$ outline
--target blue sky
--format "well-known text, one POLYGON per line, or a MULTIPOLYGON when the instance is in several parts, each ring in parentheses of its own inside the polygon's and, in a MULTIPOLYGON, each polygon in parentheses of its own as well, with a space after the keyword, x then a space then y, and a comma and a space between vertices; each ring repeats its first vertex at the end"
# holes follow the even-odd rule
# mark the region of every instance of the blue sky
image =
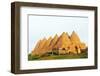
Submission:
POLYGON ((38 40, 43 39, 44 37, 48 38, 50 36, 54 37, 55 34, 61 35, 63 31, 64 32, 68 32, 69 35, 71 35, 72 31, 75 31, 79 36, 82 42, 85 42, 88 46, 88 17, 75 17, 67 16, 69 17, 65 16, 67 17, 59 16, 45 16, 41 15, 43 16, 37 15, 39 16, 35 15, 30 15, 29 18, 29 25, 28 23, 29 27, 29 52, 31 52, 34 48, 38 40))

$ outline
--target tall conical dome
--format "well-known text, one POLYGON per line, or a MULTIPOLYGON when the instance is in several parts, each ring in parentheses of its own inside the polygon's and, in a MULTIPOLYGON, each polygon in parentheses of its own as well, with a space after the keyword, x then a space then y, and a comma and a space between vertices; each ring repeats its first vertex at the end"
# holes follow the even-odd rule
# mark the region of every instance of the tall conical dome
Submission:
POLYGON ((35 54, 39 51, 36 51, 40 49, 39 48, 41 44, 41 41, 43 40, 39 40, 36 45, 34 49, 32 51, 33 54, 35 54))
POLYGON ((49 50, 53 50, 52 49, 56 43, 58 39, 58 35, 56 34, 52 40, 49 46, 49 50))
POLYGON ((41 42, 41 44, 39 48, 41 49, 41 47, 42 49, 45 44, 47 40, 45 37, 41 42))
POLYGON ((77 44, 81 42, 79 36, 74 32, 76 31, 73 31, 70 37, 70 38, 72 42, 73 43, 77 44))
POLYGON ((51 42, 52 38, 53 37, 49 37, 47 41, 45 46, 49 46, 51 42))
POLYGON ((45 37, 44 39, 39 41, 36 45, 33 51, 32 52, 33 55, 37 55, 42 53, 40 52, 43 50, 41 50, 45 44, 47 40, 45 37))
POLYGON ((67 48, 71 42, 67 33, 63 32, 61 36, 59 38, 54 48, 67 48))
POLYGON ((51 42, 52 38, 53 37, 49 37, 48 40, 47 40, 42 48, 43 50, 47 50, 51 42))

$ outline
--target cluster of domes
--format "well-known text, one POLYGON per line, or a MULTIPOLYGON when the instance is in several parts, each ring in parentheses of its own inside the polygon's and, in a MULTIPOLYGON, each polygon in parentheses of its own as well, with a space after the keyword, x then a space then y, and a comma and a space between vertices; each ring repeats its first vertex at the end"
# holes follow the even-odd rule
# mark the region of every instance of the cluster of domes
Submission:
POLYGON ((32 55, 41 55, 52 52, 55 52, 59 54, 71 54, 69 53, 75 54, 79 54, 83 51, 82 50, 87 48, 86 44, 80 41, 80 39, 78 35, 73 31, 70 37, 68 34, 69 33, 63 32, 59 37, 57 34, 53 37, 55 38, 49 37, 48 39, 44 38, 44 39, 38 41, 35 47, 32 51, 32 55))

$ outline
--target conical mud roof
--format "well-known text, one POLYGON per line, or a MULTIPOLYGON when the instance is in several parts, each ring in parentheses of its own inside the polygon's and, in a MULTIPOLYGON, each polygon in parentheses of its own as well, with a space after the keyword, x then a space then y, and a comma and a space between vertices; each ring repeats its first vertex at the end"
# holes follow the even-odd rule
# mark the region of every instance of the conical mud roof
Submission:
POLYGON ((56 34, 52 40, 49 46, 49 50, 53 50, 52 49, 55 45, 58 39, 58 35, 56 34))
POLYGON ((40 54, 42 52, 42 48, 43 48, 47 40, 45 37, 43 40, 38 41, 38 42, 35 47, 33 51, 31 52, 34 54, 40 54))
POLYGON ((48 50, 50 44, 52 40, 52 37, 49 37, 48 40, 47 39, 44 45, 42 48, 42 50, 48 50))
POLYGON ((73 43, 77 44, 81 42, 79 36, 74 32, 76 31, 73 31, 70 37, 70 39, 72 42, 73 43))
POLYGON ((56 44, 54 48, 67 48, 70 43, 71 43, 69 37, 67 33, 63 32, 56 43, 56 44))

